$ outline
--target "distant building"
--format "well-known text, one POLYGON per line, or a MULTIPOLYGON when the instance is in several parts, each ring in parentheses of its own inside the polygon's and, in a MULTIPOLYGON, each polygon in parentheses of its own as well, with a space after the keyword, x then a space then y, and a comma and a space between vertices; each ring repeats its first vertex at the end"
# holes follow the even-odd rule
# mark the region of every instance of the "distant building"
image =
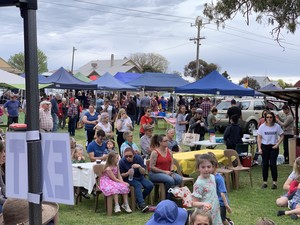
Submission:
POLYGON ((278 87, 279 87, 278 83, 277 81, 273 81, 268 78, 270 77, 264 76, 249 76, 249 78, 250 78, 257 81, 260 86, 260 88, 262 88, 268 85, 268 84, 272 84, 278 87))
POLYGON ((300 87, 300 80, 294 84, 294 87, 300 87))
POLYGON ((0 57, 0 69, 10 73, 19 74, 21 74, 21 71, 13 67, 7 63, 4 59, 0 57))
POLYGON ((107 72, 114 76, 117 72, 122 72, 141 73, 142 69, 135 63, 131 60, 126 58, 122 59, 114 59, 114 55, 112 54, 110 60, 94 60, 87 63, 73 72, 75 74, 79 72, 92 80, 94 80, 98 78, 107 72))

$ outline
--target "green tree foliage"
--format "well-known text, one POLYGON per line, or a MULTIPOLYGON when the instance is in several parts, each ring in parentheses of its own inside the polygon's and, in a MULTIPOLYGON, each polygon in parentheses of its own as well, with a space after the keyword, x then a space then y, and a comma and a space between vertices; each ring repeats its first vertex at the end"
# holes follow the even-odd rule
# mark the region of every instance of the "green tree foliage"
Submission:
POLYGON ((283 89, 287 87, 293 87, 293 84, 289 83, 291 84, 289 84, 285 82, 281 79, 278 79, 277 81, 279 86, 283 89))
MULTIPOLYGON (((12 66, 18 69, 24 73, 25 71, 25 59, 24 54, 25 53, 21 52, 9 57, 8 63, 12 66)), ((47 64, 47 57, 39 48, 37 52, 38 60, 38 73, 40 74, 48 71, 47 64)))
POLYGON ((261 88, 258 82, 254 79, 247 77, 243 77, 245 78, 241 78, 243 79, 239 81, 239 85, 244 84, 248 82, 248 87, 253 88, 251 89, 257 90, 261 88))
POLYGON ((196 60, 189 62, 189 64, 185 66, 184 70, 184 74, 185 76, 189 76, 193 77, 197 80, 200 79, 211 72, 215 70, 218 70, 218 66, 217 65, 212 63, 208 64, 206 61, 199 59, 199 73, 197 78, 196 65, 196 60))
POLYGON ((223 76, 229 80, 231 80, 230 75, 226 72, 228 71, 224 71, 222 74, 223 76))
POLYGON ((218 0, 213 3, 206 3, 204 7, 203 13, 209 20, 217 23, 217 25, 224 25, 224 22, 229 19, 233 19, 238 13, 242 14, 246 19, 247 25, 249 25, 250 19, 252 12, 256 13, 256 20, 259 24, 266 21, 269 25, 275 26, 271 33, 275 36, 277 41, 279 41, 280 33, 282 29, 286 29, 289 32, 294 33, 296 30, 298 24, 299 26, 298 18, 300 14, 300 0, 218 0))
POLYGON ((139 66, 141 67, 143 72, 160 72, 164 73, 167 71, 169 62, 167 60, 165 57, 159 54, 151 53, 133 53, 135 54, 131 54, 129 58, 133 61, 139 66))

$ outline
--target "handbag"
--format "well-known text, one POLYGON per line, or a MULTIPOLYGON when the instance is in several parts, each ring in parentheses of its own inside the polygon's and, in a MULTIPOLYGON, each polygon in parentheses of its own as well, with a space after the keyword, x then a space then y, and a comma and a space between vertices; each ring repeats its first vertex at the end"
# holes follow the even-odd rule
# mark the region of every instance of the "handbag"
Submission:
POLYGON ((192 144, 194 143, 192 142, 199 141, 200 137, 200 134, 194 133, 195 132, 191 133, 184 133, 182 136, 182 143, 187 146, 192 147, 196 146, 194 145, 196 144, 192 144))
POLYGON ((173 194, 175 198, 181 198, 182 200, 182 204, 184 208, 188 208, 192 207, 192 195, 188 187, 187 186, 181 187, 175 186, 174 188, 170 188, 168 191, 168 192, 173 194))

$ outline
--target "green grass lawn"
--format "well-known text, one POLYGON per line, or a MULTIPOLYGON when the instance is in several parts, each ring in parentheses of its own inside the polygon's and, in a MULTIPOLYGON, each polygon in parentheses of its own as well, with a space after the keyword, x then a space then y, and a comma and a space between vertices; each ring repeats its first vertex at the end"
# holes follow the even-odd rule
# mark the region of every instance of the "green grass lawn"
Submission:
MULTIPOLYGON (((240 186, 239 190, 235 190, 231 189, 229 193, 229 197, 233 213, 227 216, 234 221, 236 225, 256 225, 256 220, 260 217, 267 217, 275 221, 277 225, 282 224, 298 224, 298 222, 291 220, 288 216, 278 217, 276 215, 277 211, 283 209, 276 206, 275 203, 276 198, 283 194, 282 186, 290 172, 292 171, 292 167, 288 165, 279 165, 278 168, 279 175, 278 184, 278 190, 270 190, 271 182, 271 175, 269 179, 269 187, 263 190, 260 188, 262 183, 261 170, 261 166, 256 166, 252 168, 253 186, 251 189, 248 173, 246 172, 241 173, 240 180, 240 186)), ((98 212, 94 213, 94 200, 92 196, 90 200, 84 199, 77 205, 72 206, 64 205, 60 205, 59 214, 59 224, 66 225, 83 224, 87 224, 91 225, 95 224, 108 225, 117 225, 121 224, 126 225, 132 225, 130 224, 140 225, 145 224, 153 213, 142 213, 137 210, 137 211, 131 214, 127 214, 124 212, 107 218, 104 206, 103 198, 100 194, 99 207, 98 212)), ((76 134, 75 138, 78 143, 85 144, 85 138, 84 129, 76 130, 76 134)), ((134 136, 134 142, 139 144, 139 127, 135 127, 134 136)), ((156 127, 154 133, 164 133, 163 123, 159 123, 159 129, 156 127)), ((65 132, 68 130, 60 130, 60 132, 65 132)))

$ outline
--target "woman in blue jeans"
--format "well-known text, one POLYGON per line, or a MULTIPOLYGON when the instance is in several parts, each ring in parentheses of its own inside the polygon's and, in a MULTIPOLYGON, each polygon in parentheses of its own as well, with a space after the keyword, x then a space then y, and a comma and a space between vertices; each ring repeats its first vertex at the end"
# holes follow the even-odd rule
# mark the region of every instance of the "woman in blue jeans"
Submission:
POLYGON ((173 162, 173 158, 172 153, 170 149, 168 149, 168 139, 165 134, 161 134, 159 135, 154 135, 151 141, 151 147, 153 150, 150 157, 150 170, 149 177, 152 182, 160 183, 164 183, 167 195, 166 195, 169 200, 173 194, 169 193, 168 192, 169 188, 171 188, 182 183, 182 177, 176 173, 172 171, 173 162))

